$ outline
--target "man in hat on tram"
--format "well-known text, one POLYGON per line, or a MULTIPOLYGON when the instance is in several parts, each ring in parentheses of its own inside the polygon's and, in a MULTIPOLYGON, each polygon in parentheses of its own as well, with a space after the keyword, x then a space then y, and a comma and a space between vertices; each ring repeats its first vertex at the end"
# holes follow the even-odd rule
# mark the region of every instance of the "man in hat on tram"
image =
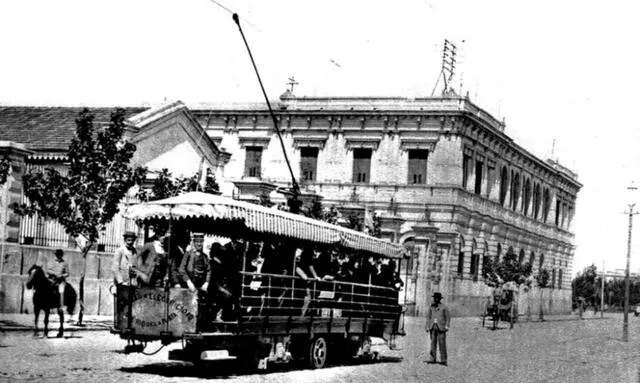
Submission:
POLYGON ((122 284, 129 284, 130 279, 129 270, 135 263, 135 258, 137 254, 137 249, 133 246, 137 237, 133 231, 128 231, 123 234, 124 244, 117 249, 112 260, 112 270, 114 282, 115 285, 122 284))
POLYGON ((211 277, 211 268, 209 258, 203 251, 204 235, 199 233, 192 234, 193 248, 186 253, 182 259, 179 270, 183 280, 186 282, 188 288, 192 291, 198 291, 207 292, 211 277))
POLYGON ((426 331, 430 333, 431 343, 429 363, 436 363, 436 356, 437 348, 440 347, 440 364, 447 366, 446 334, 449 328, 451 316, 448 307, 442 303, 443 295, 439 292, 435 292, 433 295, 433 302, 427 311, 426 324, 426 331))

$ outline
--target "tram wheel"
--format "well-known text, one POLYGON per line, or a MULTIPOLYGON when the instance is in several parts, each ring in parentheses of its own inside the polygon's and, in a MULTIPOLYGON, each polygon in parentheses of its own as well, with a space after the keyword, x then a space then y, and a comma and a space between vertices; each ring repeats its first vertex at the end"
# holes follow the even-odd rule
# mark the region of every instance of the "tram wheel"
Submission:
POLYGON ((327 359, 327 355, 328 343, 324 337, 318 336, 310 343, 308 359, 309 367, 313 369, 319 369, 324 367, 326 363, 327 359))

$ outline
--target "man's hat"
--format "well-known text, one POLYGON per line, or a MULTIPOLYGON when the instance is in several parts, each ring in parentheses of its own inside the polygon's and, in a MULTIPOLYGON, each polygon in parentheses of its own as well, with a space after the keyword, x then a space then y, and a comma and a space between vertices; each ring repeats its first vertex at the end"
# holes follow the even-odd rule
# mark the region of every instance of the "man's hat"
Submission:
POLYGON ((63 256, 64 254, 63 250, 61 249, 56 249, 54 253, 56 257, 57 256, 63 256))
POLYGON ((433 294, 433 298, 436 299, 442 299, 443 297, 441 293, 440 292, 436 292, 433 294))
POLYGON ((192 240, 197 240, 195 239, 202 240, 204 239, 204 234, 202 233, 191 233, 191 236, 192 240))
POLYGON ((136 233, 132 231, 126 231, 123 235, 124 238, 131 238, 136 239, 137 237, 136 233))

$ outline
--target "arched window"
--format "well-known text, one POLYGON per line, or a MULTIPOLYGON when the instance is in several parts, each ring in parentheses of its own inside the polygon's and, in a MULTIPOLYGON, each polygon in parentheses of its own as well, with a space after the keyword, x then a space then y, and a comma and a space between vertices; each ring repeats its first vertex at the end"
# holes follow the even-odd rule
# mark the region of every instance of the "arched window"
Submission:
POLYGON ((544 265, 544 259, 545 261, 544 257, 545 258, 544 254, 542 254, 540 255, 539 264, 539 269, 542 269, 544 265))
POLYGON ((472 277, 474 281, 477 280, 478 274, 479 258, 480 254, 478 254, 478 252, 477 243, 475 239, 473 239, 471 255, 470 269, 469 272, 472 277))
POLYGON ((539 216, 540 212, 541 200, 541 196, 540 185, 536 183, 534 186, 533 197, 533 218, 537 220, 539 216))
POLYGON ((508 171, 506 166, 503 166, 501 171, 500 178, 500 189, 499 193, 500 203, 503 207, 504 206, 507 194, 508 186, 508 171))
POLYGON ((562 289, 563 269, 559 269, 558 272, 558 289, 562 289))
POLYGON ((523 264, 525 257, 525 253, 524 249, 521 249, 519 255, 518 262, 519 264, 523 264))
POLYGON ((529 263, 532 267, 534 266, 535 258, 535 253, 532 251, 530 254, 529 263))
POLYGON ((499 242, 497 245, 496 258, 496 262, 499 262, 502 254, 502 246, 499 242))
POLYGON ((543 194, 543 198, 542 221, 546 223, 548 218, 551 200, 550 195, 549 189, 548 188, 544 188, 543 194))
POLYGON ((525 183, 524 192, 524 199, 522 207, 523 214, 526 216, 529 212, 529 205, 531 201, 532 192, 531 187, 531 183, 529 179, 526 179, 525 183))
POLYGON ((459 242, 458 246, 459 254, 458 252, 458 257, 457 274, 461 277, 463 276, 464 268, 464 246, 465 242, 463 237, 459 235, 458 242, 459 242))
POLYGON ((512 176, 512 181, 511 186, 512 184, 511 195, 511 209, 515 211, 517 210, 518 201, 520 196, 520 177, 518 173, 514 173, 512 176))

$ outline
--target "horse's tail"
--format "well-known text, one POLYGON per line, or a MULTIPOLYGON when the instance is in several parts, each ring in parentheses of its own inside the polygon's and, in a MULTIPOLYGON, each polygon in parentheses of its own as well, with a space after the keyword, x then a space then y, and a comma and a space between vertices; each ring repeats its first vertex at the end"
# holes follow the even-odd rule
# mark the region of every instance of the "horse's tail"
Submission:
POLYGON ((69 315, 73 315, 77 301, 77 294, 75 289, 68 283, 67 283, 65 288, 64 295, 64 301, 67 308, 67 312, 69 315))

